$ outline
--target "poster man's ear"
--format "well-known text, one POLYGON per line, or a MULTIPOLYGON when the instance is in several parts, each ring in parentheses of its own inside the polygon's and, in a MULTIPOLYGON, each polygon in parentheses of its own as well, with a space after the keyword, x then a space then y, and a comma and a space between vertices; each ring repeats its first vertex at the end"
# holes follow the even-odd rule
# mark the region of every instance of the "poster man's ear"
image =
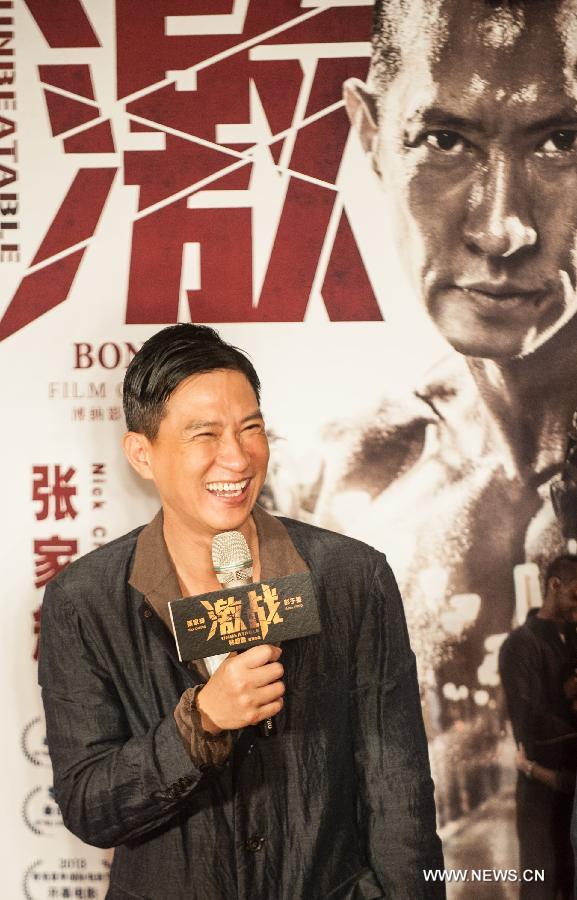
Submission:
POLYGON ((359 134, 363 148, 367 152, 373 152, 375 139, 378 131, 377 120, 377 109, 374 95, 368 88, 365 83, 355 78, 346 80, 343 86, 343 96, 348 116, 352 125, 359 134))
POLYGON ((153 475, 150 463, 150 455, 149 453, 150 443, 147 437, 143 434, 135 432, 127 432, 123 438, 123 448, 128 461, 138 474, 145 479, 149 480, 153 480, 153 475))

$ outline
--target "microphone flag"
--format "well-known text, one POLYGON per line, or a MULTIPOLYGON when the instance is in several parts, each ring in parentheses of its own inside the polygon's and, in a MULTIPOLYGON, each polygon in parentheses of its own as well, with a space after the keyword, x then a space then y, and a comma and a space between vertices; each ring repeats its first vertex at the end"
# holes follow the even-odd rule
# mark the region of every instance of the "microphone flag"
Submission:
POLYGON ((239 650, 267 643, 277 644, 286 640, 321 633, 318 607, 310 573, 300 573, 266 581, 234 586, 223 586, 220 590, 170 601, 169 609, 180 661, 184 662, 239 650))

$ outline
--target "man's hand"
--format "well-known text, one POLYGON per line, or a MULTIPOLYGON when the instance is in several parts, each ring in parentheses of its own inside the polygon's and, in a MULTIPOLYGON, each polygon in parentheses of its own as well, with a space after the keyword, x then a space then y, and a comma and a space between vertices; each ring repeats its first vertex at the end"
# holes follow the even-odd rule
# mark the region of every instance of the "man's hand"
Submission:
POLYGON ((565 695, 568 700, 573 701, 577 700, 577 673, 573 672, 571 676, 564 682, 563 687, 565 695))
POLYGON ((204 730, 212 734, 218 734, 221 730, 237 729, 258 723, 277 714, 282 709, 285 687, 281 680, 284 670, 279 660, 282 649, 273 645, 259 645, 238 655, 233 653, 225 660, 197 695, 196 704, 204 730))
POLYGON ((524 746, 521 742, 517 745, 517 752, 515 758, 515 764, 517 769, 525 774, 529 778, 531 777, 534 765, 534 763, 527 758, 524 746))

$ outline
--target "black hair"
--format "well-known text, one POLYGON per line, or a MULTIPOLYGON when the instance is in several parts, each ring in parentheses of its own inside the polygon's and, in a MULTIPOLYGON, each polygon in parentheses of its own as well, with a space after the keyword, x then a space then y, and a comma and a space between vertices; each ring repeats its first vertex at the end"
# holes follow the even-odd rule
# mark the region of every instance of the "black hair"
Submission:
POLYGON ((577 577, 577 554, 564 554, 557 557, 550 562, 546 570, 544 578, 545 587, 546 589, 550 580, 555 577, 560 579, 561 582, 565 584, 577 577))
MULTIPOLYGON (((382 89, 387 87, 400 71, 403 54, 399 32, 401 24, 410 14, 411 0, 375 0, 373 11, 372 50, 371 68, 378 87, 382 89)), ((480 4, 495 9, 513 9, 541 2, 545 6, 548 0, 477 0, 480 4)), ((424 0, 424 13, 427 14, 427 0, 424 0)), ((431 2, 431 12, 433 7, 431 2)))
POLYGON ((260 381, 252 363, 243 351, 225 342, 214 329, 207 326, 188 323, 167 326, 148 339, 130 362, 125 375, 123 389, 123 404, 127 430, 144 434, 151 441, 156 438, 160 424, 166 412, 166 403, 179 384, 190 376, 220 369, 236 370, 245 375, 260 403, 260 381))
POLYGON ((371 67, 376 77, 379 86, 388 85, 398 73, 401 63, 401 50, 396 25, 390 13, 388 0, 374 0, 373 17, 371 67))

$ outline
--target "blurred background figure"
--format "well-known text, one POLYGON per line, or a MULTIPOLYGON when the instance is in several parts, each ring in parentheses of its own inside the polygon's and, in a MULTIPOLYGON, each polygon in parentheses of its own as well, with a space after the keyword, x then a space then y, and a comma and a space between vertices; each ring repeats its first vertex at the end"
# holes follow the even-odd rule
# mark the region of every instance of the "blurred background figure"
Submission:
POLYGON ((512 632, 502 645, 499 660, 499 667, 514 735, 518 745, 516 764, 519 773, 516 794, 520 869, 544 869, 545 881, 522 882, 520 897, 544 900, 573 897, 573 857, 570 845, 570 822, 577 764, 577 679, 575 669, 577 662, 577 556, 564 554, 550 564, 545 575, 545 594, 542 607, 530 610, 526 622, 512 632))

